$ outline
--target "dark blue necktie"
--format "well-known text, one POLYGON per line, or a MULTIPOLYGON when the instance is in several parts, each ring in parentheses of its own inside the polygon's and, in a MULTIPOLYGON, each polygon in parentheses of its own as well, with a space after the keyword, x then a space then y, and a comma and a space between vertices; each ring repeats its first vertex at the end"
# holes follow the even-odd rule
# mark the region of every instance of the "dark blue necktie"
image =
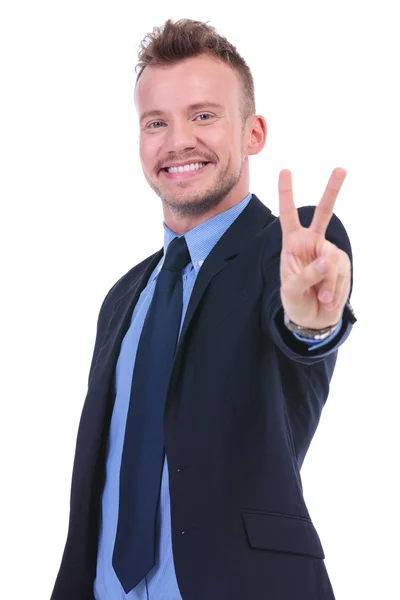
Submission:
POLYGON ((163 415, 168 385, 178 338, 182 314, 183 298, 182 270, 191 260, 184 236, 173 239, 169 244, 162 268, 158 275, 154 295, 146 316, 138 346, 132 380, 130 399, 121 464, 118 525, 112 563, 117 576, 125 592, 129 593, 155 565, 155 532, 164 454, 163 415))

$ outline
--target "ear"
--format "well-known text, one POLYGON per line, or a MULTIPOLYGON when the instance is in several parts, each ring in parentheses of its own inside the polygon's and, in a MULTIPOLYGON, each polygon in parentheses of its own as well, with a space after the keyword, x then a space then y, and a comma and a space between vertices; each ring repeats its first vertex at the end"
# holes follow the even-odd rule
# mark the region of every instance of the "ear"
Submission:
POLYGON ((263 149, 266 142, 267 132, 267 125, 265 120, 263 116, 257 115, 252 115, 248 117, 246 125, 246 135, 245 150, 247 155, 254 155, 259 153, 263 149))

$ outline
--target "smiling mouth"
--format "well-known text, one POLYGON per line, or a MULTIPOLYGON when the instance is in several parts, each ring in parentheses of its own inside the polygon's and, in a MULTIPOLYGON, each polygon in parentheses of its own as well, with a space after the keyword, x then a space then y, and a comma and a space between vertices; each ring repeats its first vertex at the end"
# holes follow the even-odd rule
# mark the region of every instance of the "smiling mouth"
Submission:
POLYGON ((172 179, 183 179, 190 178, 197 175, 202 173, 211 162, 202 162, 198 163, 189 164, 181 167, 166 167, 159 170, 164 173, 167 178, 172 179))

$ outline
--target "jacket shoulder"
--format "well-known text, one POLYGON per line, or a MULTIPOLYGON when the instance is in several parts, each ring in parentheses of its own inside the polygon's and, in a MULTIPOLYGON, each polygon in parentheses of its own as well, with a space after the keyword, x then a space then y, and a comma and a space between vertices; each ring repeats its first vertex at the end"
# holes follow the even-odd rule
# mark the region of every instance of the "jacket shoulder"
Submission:
POLYGON ((103 301, 102 307, 106 304, 113 305, 116 300, 127 291, 138 277, 144 272, 160 251, 159 250, 133 267, 116 281, 109 290, 103 301))

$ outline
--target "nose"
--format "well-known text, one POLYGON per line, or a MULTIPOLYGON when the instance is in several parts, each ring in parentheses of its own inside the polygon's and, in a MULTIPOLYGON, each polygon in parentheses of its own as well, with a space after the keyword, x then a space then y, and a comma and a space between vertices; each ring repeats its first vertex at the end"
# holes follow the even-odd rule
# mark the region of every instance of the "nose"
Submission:
POLYGON ((169 123, 166 142, 166 150, 170 152, 180 153, 195 148, 197 142, 192 123, 187 121, 181 121, 179 122, 169 123))

